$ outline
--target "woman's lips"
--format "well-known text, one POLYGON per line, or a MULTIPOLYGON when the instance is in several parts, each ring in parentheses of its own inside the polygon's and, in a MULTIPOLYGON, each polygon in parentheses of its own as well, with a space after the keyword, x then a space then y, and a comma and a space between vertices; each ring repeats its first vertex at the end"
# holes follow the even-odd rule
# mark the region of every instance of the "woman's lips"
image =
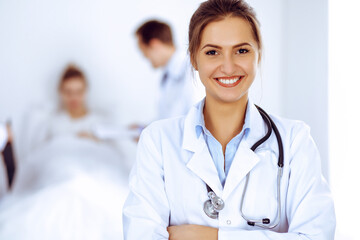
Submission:
POLYGON ((237 86, 241 81, 243 78, 243 76, 238 76, 234 77, 226 77, 214 78, 216 81, 220 86, 229 88, 237 86))

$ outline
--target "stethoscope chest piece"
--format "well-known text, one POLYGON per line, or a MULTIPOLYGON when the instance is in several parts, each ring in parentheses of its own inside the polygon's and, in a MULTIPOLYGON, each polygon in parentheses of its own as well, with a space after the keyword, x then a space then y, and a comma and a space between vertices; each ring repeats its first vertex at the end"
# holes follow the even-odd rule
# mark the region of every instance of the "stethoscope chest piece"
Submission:
POLYGON ((209 198, 208 200, 204 202, 203 210, 207 216, 213 219, 217 219, 219 211, 220 211, 224 208, 225 204, 223 200, 214 193, 215 192, 210 191, 208 194, 209 198))

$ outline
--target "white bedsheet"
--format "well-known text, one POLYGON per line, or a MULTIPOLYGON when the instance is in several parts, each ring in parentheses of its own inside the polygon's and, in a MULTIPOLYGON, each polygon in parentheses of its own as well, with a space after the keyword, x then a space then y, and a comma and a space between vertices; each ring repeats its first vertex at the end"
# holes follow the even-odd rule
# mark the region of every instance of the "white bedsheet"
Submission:
POLYGON ((122 207, 127 194, 127 172, 124 168, 120 155, 110 146, 103 143, 97 143, 91 140, 81 139, 69 136, 52 139, 27 157, 26 161, 19 165, 12 192, 0 202, 0 240, 15 240, 50 240, 73 240, 122 239, 122 207))

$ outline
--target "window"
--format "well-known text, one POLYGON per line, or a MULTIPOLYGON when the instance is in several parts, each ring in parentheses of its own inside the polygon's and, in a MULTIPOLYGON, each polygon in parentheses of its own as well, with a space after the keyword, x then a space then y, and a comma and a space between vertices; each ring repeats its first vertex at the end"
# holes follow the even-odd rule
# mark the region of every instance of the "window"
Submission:
POLYGON ((331 185, 334 197, 337 217, 337 229, 336 240, 353 240, 358 239, 358 216, 360 212, 360 116, 360 34, 358 23, 360 22, 360 1, 346 0, 341 1, 331 0, 329 2, 329 143, 330 165, 330 177, 331 185))

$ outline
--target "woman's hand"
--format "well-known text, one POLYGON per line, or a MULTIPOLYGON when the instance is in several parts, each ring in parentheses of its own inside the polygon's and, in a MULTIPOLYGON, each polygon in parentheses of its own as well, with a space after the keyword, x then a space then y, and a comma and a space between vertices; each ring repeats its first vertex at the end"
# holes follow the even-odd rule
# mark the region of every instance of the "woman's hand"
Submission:
POLYGON ((199 225, 180 225, 176 226, 171 226, 166 229, 169 233, 169 240, 217 240, 218 238, 218 230, 219 229, 210 227, 199 225))

